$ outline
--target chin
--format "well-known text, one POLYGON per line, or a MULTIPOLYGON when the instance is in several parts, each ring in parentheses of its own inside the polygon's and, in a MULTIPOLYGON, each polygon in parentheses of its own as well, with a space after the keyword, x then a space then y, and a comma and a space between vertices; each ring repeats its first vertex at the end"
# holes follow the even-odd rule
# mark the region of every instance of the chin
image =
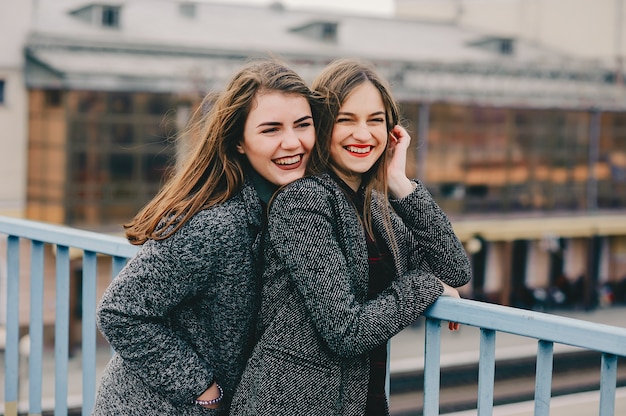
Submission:
POLYGON ((275 184, 279 186, 283 186, 288 184, 303 177, 304 176, 304 172, 295 174, 287 175, 282 176, 276 180, 275 184))

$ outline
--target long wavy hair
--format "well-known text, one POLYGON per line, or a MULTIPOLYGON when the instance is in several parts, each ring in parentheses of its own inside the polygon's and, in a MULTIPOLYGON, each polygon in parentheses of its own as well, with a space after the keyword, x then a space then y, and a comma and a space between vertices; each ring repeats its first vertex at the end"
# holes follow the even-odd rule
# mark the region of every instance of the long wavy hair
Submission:
MULTIPOLYGON (((354 59, 340 59, 330 63, 317 77, 313 82, 311 88, 318 96, 323 106, 316 123, 317 141, 310 160, 307 174, 317 174, 332 170, 334 163, 330 157, 330 151, 333 128, 341 107, 352 92, 360 85, 369 82, 379 91, 385 108, 386 124, 388 136, 394 126, 400 122, 400 116, 399 107, 391 95, 390 88, 385 80, 379 76, 372 64, 354 59)), ((388 196, 387 187, 387 175, 386 171, 388 156, 388 145, 378 160, 362 177, 362 185, 365 189, 364 216, 364 223, 367 231, 374 237, 371 214, 373 190, 385 197, 380 206, 386 220, 385 227, 393 244, 388 206, 385 202, 388 196)))
POLYGON ((313 104, 313 97, 305 81, 295 72, 277 59, 272 58, 249 62, 236 72, 220 95, 208 94, 192 115, 190 122, 183 134, 190 141, 192 149, 188 156, 151 201, 136 214, 132 221, 124 225, 127 239, 133 244, 140 245, 149 239, 160 240, 169 237, 199 211, 226 201, 242 188, 247 160, 235 147, 242 142, 245 123, 258 94, 271 91, 301 95, 313 104))

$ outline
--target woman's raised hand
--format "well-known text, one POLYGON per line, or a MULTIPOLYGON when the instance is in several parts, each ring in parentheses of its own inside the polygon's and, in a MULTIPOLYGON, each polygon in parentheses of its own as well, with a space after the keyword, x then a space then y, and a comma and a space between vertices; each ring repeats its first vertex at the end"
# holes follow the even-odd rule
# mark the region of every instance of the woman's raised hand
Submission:
MULTIPOLYGON (((446 296, 450 297, 461 298, 461 297, 457 289, 447 284, 440 280, 440 282, 443 286, 444 287, 444 291, 441 296, 446 296)), ((460 324, 456 322, 449 322, 448 325, 449 330, 454 331, 458 330, 460 328, 460 324)))
POLYGON ((410 144, 411 138, 407 131, 401 126, 397 125, 391 131, 389 137, 389 156, 387 168, 388 184, 388 191, 393 198, 399 199, 405 197, 413 191, 414 187, 413 183, 409 180, 406 174, 406 161, 408 149, 410 144))

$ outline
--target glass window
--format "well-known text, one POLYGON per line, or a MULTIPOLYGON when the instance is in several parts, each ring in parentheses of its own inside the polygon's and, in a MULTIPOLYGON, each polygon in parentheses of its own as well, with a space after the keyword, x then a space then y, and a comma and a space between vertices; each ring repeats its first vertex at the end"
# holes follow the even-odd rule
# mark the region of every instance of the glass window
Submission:
POLYGON ((125 145, 132 145, 134 136, 133 131, 133 124, 129 123, 116 123, 111 126, 111 133, 112 143, 115 144, 124 146, 125 145))
POLYGON ((112 181, 124 181, 122 180, 130 181, 133 177, 133 156, 129 154, 111 154, 109 158, 109 176, 112 181))
POLYGON ((89 91, 77 91, 75 94, 76 104, 78 113, 104 113, 106 110, 106 93, 101 92, 89 91))
POLYGON ((143 169, 142 175, 146 182, 153 183, 159 183, 166 177, 172 163, 170 155, 164 154, 147 154, 143 156, 142 171, 143 169))
POLYGON ((4 79, 0 79, 0 105, 3 105, 5 102, 5 81, 4 79))
POLYGON ((125 114, 130 115, 133 109, 132 102, 132 94, 128 93, 110 93, 108 96, 108 108, 111 113, 116 114, 125 114))
POLYGON ((120 6, 102 6, 102 22, 103 26, 112 27, 119 27, 120 25, 119 17, 120 17, 120 6))
POLYGON ((163 116, 169 111, 173 109, 172 101, 169 95, 165 94, 152 94, 147 100, 147 110, 148 114, 163 116))
POLYGON ((191 18, 195 17, 196 13, 196 4, 194 3, 188 2, 184 2, 179 5, 179 11, 181 15, 186 17, 191 18))
POLYGON ((58 107, 61 105, 62 101, 62 92, 59 90, 46 90, 45 93, 44 98, 46 106, 51 107, 58 107))
MULTIPOLYGON (((430 122, 425 162, 427 184, 444 209, 451 213, 474 213, 571 210, 585 209, 587 205, 589 174, 589 115, 586 111, 490 108, 437 103, 430 107, 430 122)), ((613 163, 612 168, 623 163, 626 178, 626 121, 608 120, 604 123, 611 126, 613 133, 607 133, 602 146, 608 151, 599 158, 593 172, 599 180, 608 177, 607 161, 610 148, 611 160, 625 160, 613 163), (623 157, 614 151, 620 147, 615 142, 619 130, 623 130, 623 157)), ((613 206, 617 203, 613 197, 613 206)))
POLYGON ((67 95, 70 177, 72 182, 67 188, 67 221, 88 222, 97 220, 102 225, 127 221, 157 193, 167 174, 170 163, 174 163, 176 146, 168 139, 177 133, 175 122, 169 122, 168 110, 176 107, 175 97, 165 94, 151 94, 147 93, 70 91, 67 95), (98 189, 100 197, 95 199, 93 189, 98 189))

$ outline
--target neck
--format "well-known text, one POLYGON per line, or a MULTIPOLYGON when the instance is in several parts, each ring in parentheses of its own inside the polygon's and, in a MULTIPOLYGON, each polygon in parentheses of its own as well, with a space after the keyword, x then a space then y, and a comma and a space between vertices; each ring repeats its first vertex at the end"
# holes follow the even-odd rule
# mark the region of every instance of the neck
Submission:
POLYGON ((337 176, 349 186, 352 190, 356 192, 360 188, 362 181, 362 174, 354 172, 347 172, 339 170, 333 166, 333 171, 335 174, 337 176))
POLYGON ((257 172, 254 169, 250 168, 249 173, 249 177, 255 189, 257 194, 261 200, 267 205, 273 194, 279 187, 268 181, 257 172))

